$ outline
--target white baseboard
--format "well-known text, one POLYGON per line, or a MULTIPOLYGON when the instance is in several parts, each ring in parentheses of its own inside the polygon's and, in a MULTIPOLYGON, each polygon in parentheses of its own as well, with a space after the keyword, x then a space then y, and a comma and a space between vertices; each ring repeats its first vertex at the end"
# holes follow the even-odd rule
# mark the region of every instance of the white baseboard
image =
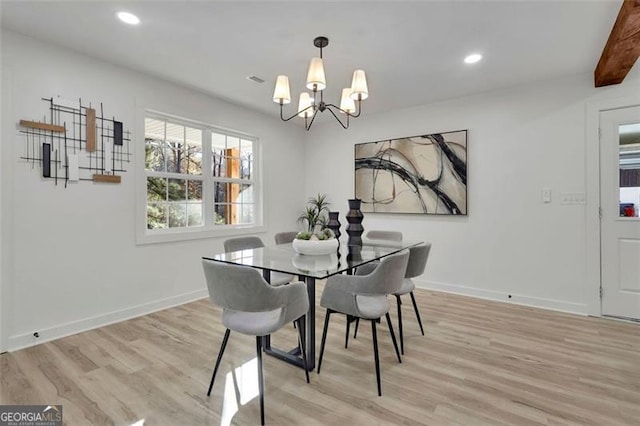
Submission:
MULTIPOLYGON (((137 317, 204 298, 208 295, 207 289, 204 289, 144 304, 118 311, 63 324, 38 331, 40 337, 36 338, 31 333, 8 337, 8 351, 14 351, 64 337, 137 317)), ((513 294, 505 293, 471 287, 424 280, 414 279, 416 286, 420 288, 457 294, 490 300, 582 315, 588 315, 588 305, 548 299, 513 294)))
POLYGON ((413 280, 418 288, 433 290, 490 300, 551 310, 581 315, 588 315, 588 305, 550 299, 540 298, 510 293, 505 293, 489 290, 471 287, 437 282, 425 280, 413 280))
POLYGON ((122 310, 75 321, 55 326, 38 331, 39 337, 34 337, 32 333, 13 336, 8 338, 8 351, 14 351, 64 337, 97 328, 155 312, 197 300, 207 297, 208 293, 207 288, 168 298, 147 303, 122 310))

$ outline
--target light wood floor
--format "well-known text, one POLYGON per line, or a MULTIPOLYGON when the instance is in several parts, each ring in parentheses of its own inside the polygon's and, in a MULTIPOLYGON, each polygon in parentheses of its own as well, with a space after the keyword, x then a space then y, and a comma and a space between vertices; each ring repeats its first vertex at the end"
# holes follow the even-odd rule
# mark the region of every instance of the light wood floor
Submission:
MULTIPOLYGON (((303 371, 268 356, 264 357, 266 424, 307 425, 374 425, 378 424, 471 425, 640 425, 640 325, 570 315, 421 290, 415 291, 427 334, 421 337, 410 303, 405 305, 405 354, 402 365, 397 363, 385 325, 379 326, 383 396, 377 396, 369 325, 363 322, 357 339, 344 349, 344 318, 332 319, 321 375, 311 374, 311 384, 305 384, 303 371)), ((1 356, 0 402, 4 404, 62 404, 65 421, 68 425, 107 424, 130 425, 144 419, 144 425, 180 425, 259 424, 259 406, 255 391, 255 339, 232 333, 211 398, 206 397, 207 386, 224 330, 220 323, 220 312, 207 300, 203 300, 1 356)), ((275 342, 293 346, 296 332, 287 326, 273 338, 275 342)), ((317 309, 318 348, 325 309, 317 309)))

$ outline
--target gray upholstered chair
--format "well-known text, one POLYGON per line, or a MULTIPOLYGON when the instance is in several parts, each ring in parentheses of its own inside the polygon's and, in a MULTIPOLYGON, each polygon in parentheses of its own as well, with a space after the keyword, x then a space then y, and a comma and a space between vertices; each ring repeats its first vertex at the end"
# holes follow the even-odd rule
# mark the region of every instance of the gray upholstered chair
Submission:
POLYGON ((383 258, 377 267, 369 275, 335 275, 329 278, 324 288, 320 304, 326 308, 326 313, 321 343, 317 372, 320 373, 329 321, 331 313, 339 313, 347 315, 347 325, 350 318, 360 318, 371 321, 378 395, 382 396, 381 387, 376 323, 383 316, 385 316, 399 363, 401 359, 389 314, 390 305, 387 296, 399 290, 402 284, 408 260, 409 253, 406 249, 398 253, 383 258))
MULTIPOLYGON (((419 312, 413 291, 415 288, 412 278, 418 277, 424 273, 431 247, 431 243, 422 243, 409 249, 410 253, 404 280, 399 290, 392 294, 396 297, 401 349, 401 354, 404 355, 403 326, 401 305, 402 306, 401 296, 409 293, 422 335, 424 335, 424 331, 419 312)), ((356 269, 356 275, 365 275, 371 272, 375 267, 376 263, 370 263, 356 269)), ((360 319, 356 318, 354 338, 356 338, 360 319)), ((349 323, 347 323, 345 342, 345 348, 348 342, 349 323)))
POLYGON ((232 238, 225 240, 223 244, 226 252, 230 252, 263 247, 265 246, 261 239, 255 236, 245 236, 243 237, 238 237, 232 238))
POLYGON ((298 343, 303 359, 303 364, 307 383, 309 383, 306 354, 304 348, 302 332, 303 328, 302 318, 309 311, 309 303, 306 286, 299 282, 280 287, 273 287, 265 281, 258 270, 249 267, 234 265, 213 261, 203 260, 203 266, 210 298, 213 304, 223 308, 222 322, 226 329, 212 375, 207 395, 210 396, 214 382, 231 330, 244 334, 256 336, 256 349, 258 365, 258 382, 259 386, 261 422, 264 426, 264 389, 262 363, 262 337, 273 333, 281 328, 286 323, 294 321, 298 322, 298 343))
MULTIPOLYGON (((255 236, 246 236, 244 237, 238 237, 225 240, 223 244, 225 252, 231 252, 250 249, 260 248, 265 246, 261 239, 255 236)), ((275 272, 271 272, 270 277, 270 284, 273 286, 278 286, 286 284, 290 282, 295 278, 292 275, 275 272)))
POLYGON ((397 231, 373 230, 369 230, 365 235, 365 239, 376 240, 387 240, 397 242, 401 242, 403 238, 403 234, 401 232, 397 231))
POLYGON ((401 296, 409 293, 422 335, 424 335, 424 331, 419 312, 413 291, 415 286, 411 279, 423 274, 425 270, 431 247, 431 243, 422 243, 409 249, 410 253, 404 280, 400 289, 393 293, 397 301, 397 309, 401 347, 401 352, 404 356, 403 329, 402 314, 401 305, 402 307, 401 296))
POLYGON ((294 240, 298 232, 294 231, 289 231, 285 232, 280 232, 275 234, 274 238, 277 245, 283 244, 290 243, 294 240))
MULTIPOLYGON (((395 243, 403 241, 403 234, 398 231, 374 230, 369 230, 365 235, 365 239, 367 243, 375 245, 382 241, 389 241, 395 243)), ((368 274, 377 266, 378 262, 376 261, 357 268, 355 272, 359 275, 364 275, 368 274)), ((359 319, 355 318, 356 323, 354 329, 354 337, 356 339, 359 325, 359 319)), ((347 321, 347 335, 345 338, 345 349, 348 344, 348 336, 350 324, 350 321, 347 321)))

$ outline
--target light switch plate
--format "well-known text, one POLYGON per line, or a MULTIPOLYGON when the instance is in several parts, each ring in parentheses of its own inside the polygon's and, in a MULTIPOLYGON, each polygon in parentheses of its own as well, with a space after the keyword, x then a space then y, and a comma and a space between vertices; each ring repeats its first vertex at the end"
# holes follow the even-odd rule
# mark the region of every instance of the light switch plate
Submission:
POLYGON ((551 203, 552 200, 551 189, 547 187, 546 187, 542 189, 542 201, 545 203, 551 203))
POLYGON ((568 205, 584 205, 586 201, 586 194, 583 192, 578 192, 574 193, 562 193, 560 196, 560 200, 561 204, 568 205))

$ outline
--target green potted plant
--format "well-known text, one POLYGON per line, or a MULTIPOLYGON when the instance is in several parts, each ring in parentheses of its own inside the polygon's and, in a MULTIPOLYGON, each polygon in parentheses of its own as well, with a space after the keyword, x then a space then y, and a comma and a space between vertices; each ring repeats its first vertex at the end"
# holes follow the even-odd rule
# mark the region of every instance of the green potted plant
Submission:
POLYGON ((306 230, 299 232, 293 242, 293 247, 299 254, 313 255, 328 254, 336 251, 338 246, 338 242, 333 232, 327 227, 328 221, 329 203, 325 194, 319 194, 315 197, 311 197, 308 201, 307 205, 297 220, 304 225, 306 230))

